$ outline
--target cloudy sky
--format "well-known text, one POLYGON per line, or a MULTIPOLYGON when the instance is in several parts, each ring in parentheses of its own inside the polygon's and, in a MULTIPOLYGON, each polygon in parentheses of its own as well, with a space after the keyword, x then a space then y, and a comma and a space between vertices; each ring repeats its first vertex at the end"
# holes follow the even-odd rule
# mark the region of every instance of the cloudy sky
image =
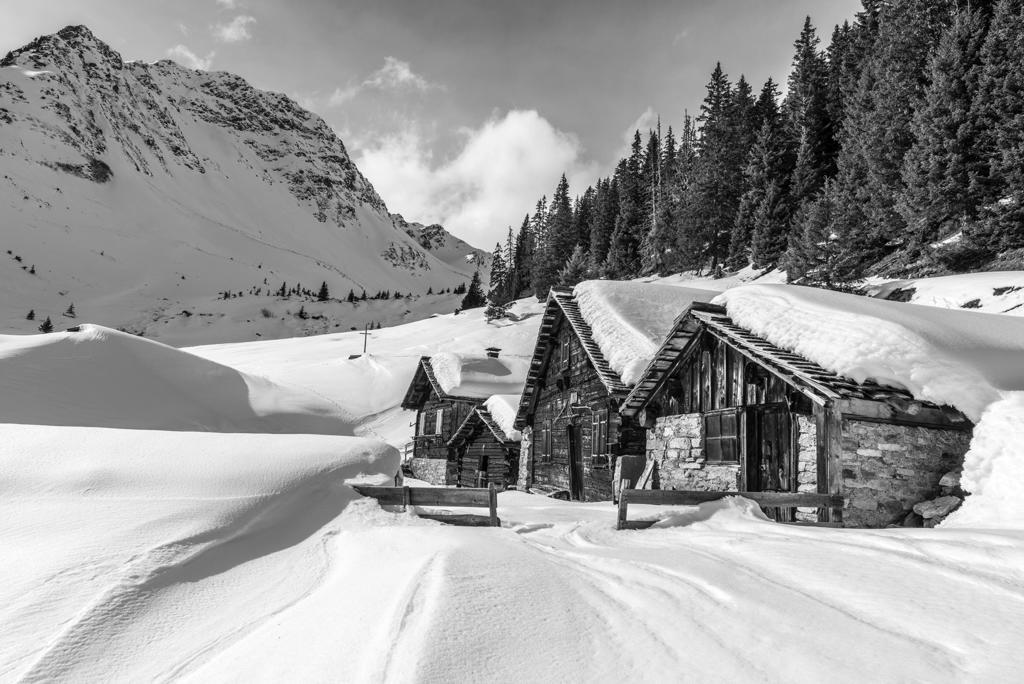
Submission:
POLYGON ((315 0, 0 0, 0 54, 68 24, 84 23, 127 59, 157 60, 168 56, 190 67, 233 71, 261 88, 286 93, 330 122, 391 209, 417 221, 445 223, 454 233, 487 248, 512 224, 516 226, 541 194, 550 193, 562 171, 568 174, 574 193, 611 170, 635 127, 648 128, 659 113, 665 125, 678 125, 685 111, 698 109, 707 78, 717 59, 733 80, 742 72, 757 88, 768 76, 784 81, 804 16, 809 15, 826 41, 834 24, 854 15, 859 0, 315 0))

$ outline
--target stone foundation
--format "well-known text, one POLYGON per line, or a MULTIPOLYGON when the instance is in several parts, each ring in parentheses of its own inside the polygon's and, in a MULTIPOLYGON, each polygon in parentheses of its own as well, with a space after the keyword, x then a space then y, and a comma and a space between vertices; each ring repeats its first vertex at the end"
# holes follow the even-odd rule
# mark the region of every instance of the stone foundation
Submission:
POLYGON ((703 436, 703 420, 701 414, 685 414, 658 418, 653 429, 647 431, 647 459, 655 461, 654 488, 672 490, 723 491, 738 491, 740 482, 740 466, 736 464, 709 464, 704 460, 702 452, 703 436))
POLYGON ((447 460, 443 459, 419 458, 412 458, 410 461, 410 471, 413 477, 435 485, 445 485, 447 473, 447 460))
POLYGON ((846 498, 843 519, 844 527, 882 527, 903 520, 916 503, 933 498, 940 493, 939 482, 943 475, 961 466, 971 438, 971 432, 894 425, 843 419, 842 424, 842 468, 843 492, 846 498))
MULTIPOLYGON (((795 413, 794 417, 798 431, 797 438, 797 491, 804 493, 814 493, 818 492, 817 483, 817 427, 814 417, 795 413)), ((807 522, 818 522, 817 508, 797 508, 795 514, 797 520, 807 522)))

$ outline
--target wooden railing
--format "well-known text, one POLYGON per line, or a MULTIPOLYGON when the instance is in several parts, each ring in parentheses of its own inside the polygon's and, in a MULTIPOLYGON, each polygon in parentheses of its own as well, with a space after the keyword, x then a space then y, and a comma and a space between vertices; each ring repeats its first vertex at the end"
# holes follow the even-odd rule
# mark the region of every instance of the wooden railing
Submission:
POLYGON ((844 499, 842 495, 815 493, 781 492, 720 492, 677 490, 653 490, 631 489, 629 480, 623 480, 619 495, 617 529, 644 529, 653 525, 656 520, 628 520, 628 507, 629 503, 655 505, 691 506, 732 496, 741 496, 751 500, 763 507, 784 508, 806 507, 830 510, 830 523, 813 523, 822 526, 840 526, 844 499))
POLYGON ((444 506, 489 508, 489 515, 434 513, 417 512, 418 517, 436 520, 448 524, 468 526, 500 526, 500 520, 497 515, 497 490, 492 483, 488 488, 395 487, 381 486, 355 485, 354 489, 363 496, 375 498, 382 505, 425 507, 437 507, 444 506))

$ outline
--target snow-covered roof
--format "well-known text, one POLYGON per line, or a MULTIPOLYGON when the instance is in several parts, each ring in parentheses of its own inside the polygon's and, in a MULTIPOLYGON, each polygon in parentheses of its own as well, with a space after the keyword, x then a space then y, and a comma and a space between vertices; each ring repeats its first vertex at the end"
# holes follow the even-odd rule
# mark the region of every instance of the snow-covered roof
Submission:
POLYGON ((484 402, 484 406, 497 425, 509 441, 521 441, 522 435, 514 426, 515 419, 518 408, 520 397, 519 393, 514 395, 493 395, 484 402))
POLYGON ((486 355, 473 355, 448 352, 441 352, 429 357, 422 357, 403 404, 403 408, 414 408, 422 403, 424 392, 431 388, 440 398, 453 399, 481 400, 496 394, 516 394, 521 392, 526 379, 529 363, 526 359, 511 356, 494 358, 486 355))
POLYGON ((859 382, 870 380, 908 390, 916 399, 954 406, 976 423, 971 447, 965 459, 964 486, 973 494, 951 520, 953 524, 997 524, 1024 521, 1024 502, 1016 493, 1024 479, 1024 366, 1024 318, 899 303, 805 287, 778 285, 749 285, 728 290, 714 300, 725 306, 732 321, 775 345, 805 357, 831 371, 859 382))
POLYGON ((581 282, 572 291, 581 314, 592 330, 593 338, 613 371, 627 387, 635 384, 681 313, 694 301, 704 302, 711 301, 718 293, 713 291, 651 283, 594 280, 581 282))

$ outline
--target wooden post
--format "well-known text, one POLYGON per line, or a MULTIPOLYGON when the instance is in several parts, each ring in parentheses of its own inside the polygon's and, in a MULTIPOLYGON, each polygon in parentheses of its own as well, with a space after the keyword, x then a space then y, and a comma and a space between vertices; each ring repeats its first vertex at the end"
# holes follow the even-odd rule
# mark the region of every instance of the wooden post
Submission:
POLYGON ((621 481, 619 493, 618 513, 616 529, 620 530, 624 529, 627 518, 627 511, 628 503, 625 494, 630 487, 631 481, 627 479, 621 481))
POLYGON ((407 511, 410 503, 410 488, 406 486, 402 488, 403 504, 403 511, 407 511))
POLYGON ((491 521, 491 526, 497 527, 500 526, 500 522, 497 516, 497 491, 493 482, 488 484, 489 504, 490 517, 491 521))

